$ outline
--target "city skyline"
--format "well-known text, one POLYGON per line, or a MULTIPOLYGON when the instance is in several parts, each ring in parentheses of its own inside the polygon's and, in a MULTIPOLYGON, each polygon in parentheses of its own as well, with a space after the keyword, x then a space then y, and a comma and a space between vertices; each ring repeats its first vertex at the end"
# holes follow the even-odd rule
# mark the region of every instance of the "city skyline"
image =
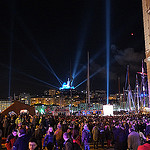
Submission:
MULTIPOLYGON (((0 97, 8 97, 9 89, 11 94, 23 92, 34 93, 38 93, 51 88, 59 89, 62 83, 67 81, 70 76, 70 70, 73 77, 73 86, 80 90, 86 90, 86 79, 87 51, 90 51, 90 89, 94 90, 98 89, 106 91, 106 31, 105 33, 106 26, 105 22, 106 8, 105 0, 99 1, 86 0, 68 1, 35 1, 11 1, 1 1, 1 7, 0 12, 1 24, 0 47, 1 51, 0 60, 1 71, 0 78, 0 97)), ((121 80, 121 90, 125 84, 127 65, 130 65, 130 73, 131 87, 134 88, 135 84, 136 72, 141 71, 142 60, 145 56, 144 36, 142 10, 142 4, 141 0, 126 1, 122 3, 118 0, 112 0, 110 7, 110 93, 118 92, 118 76, 121 80)))

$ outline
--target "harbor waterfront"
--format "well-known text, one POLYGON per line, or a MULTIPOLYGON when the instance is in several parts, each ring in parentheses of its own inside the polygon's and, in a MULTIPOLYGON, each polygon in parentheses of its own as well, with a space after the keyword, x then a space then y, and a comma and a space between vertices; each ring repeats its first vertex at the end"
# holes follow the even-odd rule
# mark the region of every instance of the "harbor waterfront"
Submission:
POLYGON ((10 1, 1 1, 0 18, 0 25, 1 29, 0 38, 0 48, 1 52, 0 59, 0 150, 107 150, 150 150, 150 0, 114 1, 109 0, 101 1, 82 0, 72 1, 40 1, 12 0, 10 1))

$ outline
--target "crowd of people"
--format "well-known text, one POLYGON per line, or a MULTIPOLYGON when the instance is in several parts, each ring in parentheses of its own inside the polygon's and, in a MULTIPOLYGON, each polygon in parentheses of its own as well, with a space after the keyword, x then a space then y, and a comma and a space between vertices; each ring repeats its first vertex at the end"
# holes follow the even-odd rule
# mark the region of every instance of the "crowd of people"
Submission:
POLYGON ((31 116, 28 114, 21 114, 19 115, 10 115, 4 116, 0 115, 0 139, 1 141, 3 136, 7 139, 5 145, 8 150, 40 150, 44 149, 51 150, 90 150, 90 146, 92 143, 95 150, 100 148, 105 149, 112 147, 116 150, 150 150, 150 115, 139 114, 135 114, 116 116, 63 116, 43 115, 39 115, 31 116))

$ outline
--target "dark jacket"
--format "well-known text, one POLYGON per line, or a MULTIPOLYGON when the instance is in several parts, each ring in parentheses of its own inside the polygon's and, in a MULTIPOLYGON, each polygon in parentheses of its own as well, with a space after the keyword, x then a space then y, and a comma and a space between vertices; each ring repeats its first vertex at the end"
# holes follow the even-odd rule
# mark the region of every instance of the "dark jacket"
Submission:
POLYGON ((145 135, 147 136, 150 132, 150 124, 146 126, 145 135))
POLYGON ((73 144, 71 140, 69 138, 65 143, 65 150, 75 150, 73 148, 73 144))
POLYGON ((10 134, 7 138, 5 146, 6 146, 7 150, 12 150, 10 149, 14 146, 13 145, 15 142, 17 138, 18 137, 14 137, 13 134, 10 134))
POLYGON ((52 133, 46 135, 44 139, 44 142, 43 147, 47 146, 49 142, 50 143, 54 143, 54 132, 50 132, 52 133))
POLYGON ((126 150, 127 148, 127 134, 128 134, 126 130, 127 129, 118 128, 114 128, 113 130, 114 138, 114 142, 115 146, 114 144, 114 149, 119 150, 126 150))
POLYGON ((82 143, 83 141, 84 145, 87 145, 88 144, 91 137, 90 132, 90 131, 84 129, 82 132, 82 143))
POLYGON ((29 137, 26 135, 22 135, 21 137, 17 138, 17 139, 14 144, 13 146, 13 150, 28 150, 29 137))

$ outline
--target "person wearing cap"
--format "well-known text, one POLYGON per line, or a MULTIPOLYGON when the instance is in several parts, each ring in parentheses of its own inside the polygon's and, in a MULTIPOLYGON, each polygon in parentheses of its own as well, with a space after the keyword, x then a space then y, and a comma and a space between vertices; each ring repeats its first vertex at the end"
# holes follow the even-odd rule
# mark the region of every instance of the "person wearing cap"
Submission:
POLYGON ((38 146, 37 141, 35 138, 31 138, 29 141, 29 150, 38 150, 38 146))
POLYGON ((13 147, 12 150, 28 150, 28 146, 29 138, 26 134, 26 132, 24 128, 21 128, 19 131, 18 137, 14 144, 13 143, 13 147))
POLYGON ((136 150, 150 150, 150 135, 149 133, 146 137, 146 143, 137 147, 139 148, 136 150))
POLYGON ((7 150, 11 150, 13 146, 13 145, 15 142, 17 138, 17 131, 15 128, 10 135, 8 135, 5 146, 7 149, 7 150))

